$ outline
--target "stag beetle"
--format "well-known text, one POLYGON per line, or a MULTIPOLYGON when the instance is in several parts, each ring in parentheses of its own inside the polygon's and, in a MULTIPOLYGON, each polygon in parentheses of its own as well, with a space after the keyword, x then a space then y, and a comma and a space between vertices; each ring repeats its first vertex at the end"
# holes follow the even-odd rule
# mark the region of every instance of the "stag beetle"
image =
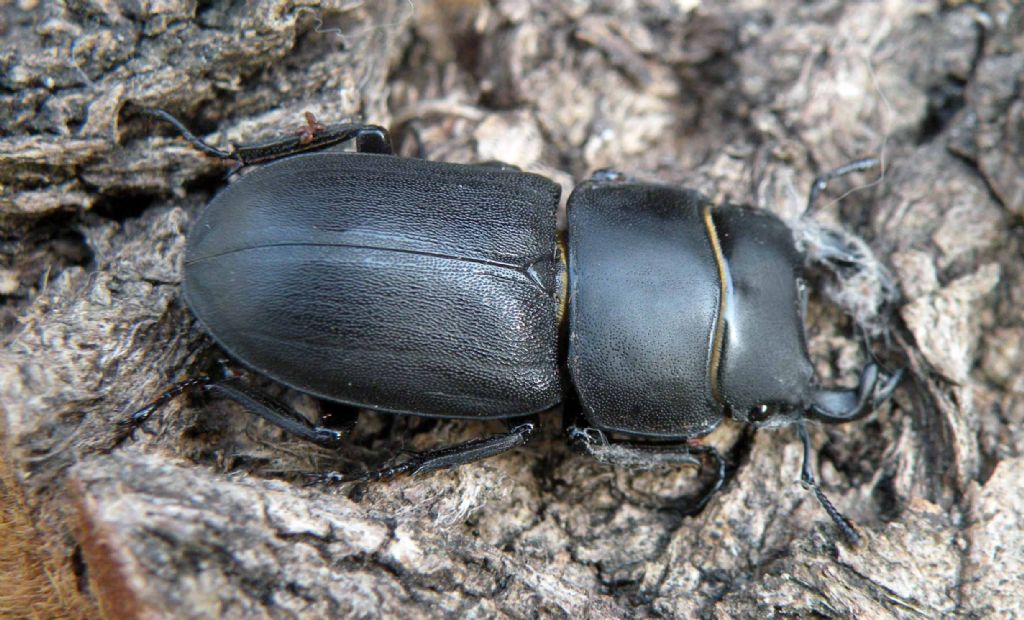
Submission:
MULTIPOLYGON (((421 473, 475 461, 524 445, 535 431, 537 415, 565 402, 577 412, 568 434, 577 448, 609 464, 661 463, 701 466, 703 456, 717 464, 717 478, 696 504, 699 509, 723 483, 726 464, 715 449, 697 443, 728 417, 757 426, 795 425, 804 446, 803 480, 851 543, 859 535, 820 490, 810 470, 806 418, 835 424, 860 418, 891 395, 903 373, 885 373, 873 362, 864 366, 857 388, 820 387, 808 355, 804 331, 804 259, 787 224, 771 213, 743 206, 717 205, 693 190, 633 182, 615 172, 601 171, 575 189, 568 200, 568 235, 558 236, 554 223, 561 188, 549 179, 502 164, 463 165, 394 156, 385 128, 358 124, 321 125, 309 114, 303 131, 276 141, 223 151, 199 139, 168 112, 146 108, 142 113, 169 123, 197 149, 241 166, 267 162, 223 189, 200 214, 187 241, 183 290, 186 303, 211 336, 233 359, 279 383, 323 400, 386 412, 430 417, 507 420, 508 432, 410 456, 389 468, 354 477, 328 473, 326 480, 375 480, 403 473, 421 473), (312 152, 347 141, 355 141, 355 152, 312 152)), ((136 426, 174 396, 191 389, 228 398, 288 432, 322 446, 337 447, 344 432, 311 423, 290 408, 237 381, 199 377, 180 382, 130 417, 136 426)), ((819 177, 810 191, 809 206, 832 178, 878 164, 866 158, 819 177)))

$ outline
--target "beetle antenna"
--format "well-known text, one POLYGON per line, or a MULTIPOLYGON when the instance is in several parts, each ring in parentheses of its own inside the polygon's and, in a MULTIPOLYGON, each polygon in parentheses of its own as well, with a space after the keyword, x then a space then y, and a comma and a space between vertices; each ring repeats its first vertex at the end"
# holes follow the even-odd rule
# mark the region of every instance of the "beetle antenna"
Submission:
POLYGON ((207 143, 190 132, 188 128, 179 120, 169 113, 161 109, 141 106, 136 106, 141 114, 161 120, 168 123, 174 127, 186 141, 199 150, 209 155, 227 160, 239 160, 237 154, 219 149, 207 143))
POLYGON ((801 474, 801 481, 803 485, 814 493, 815 497, 845 536, 852 546, 857 546, 860 541, 860 536, 855 530, 851 522, 837 510, 817 484, 810 466, 811 444, 805 424, 802 420, 796 423, 798 433, 803 444, 803 462, 801 474))
POLYGON ((811 186, 808 196, 808 201, 803 215, 806 216, 812 212, 819 196, 827 187, 829 182, 834 179, 856 172, 865 171, 880 166, 882 161, 877 157, 870 157, 863 159, 852 161, 835 169, 821 174, 816 177, 811 186))

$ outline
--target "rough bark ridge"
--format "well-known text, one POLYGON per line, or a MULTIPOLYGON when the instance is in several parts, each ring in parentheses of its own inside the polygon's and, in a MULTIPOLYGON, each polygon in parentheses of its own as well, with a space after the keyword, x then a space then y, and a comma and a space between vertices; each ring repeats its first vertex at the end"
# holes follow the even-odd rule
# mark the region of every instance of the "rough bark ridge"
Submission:
MULTIPOLYGON (((0 375, 6 484, 15 487, 47 548, 55 577, 73 572, 83 600, 113 617, 283 617, 351 616, 760 617, 771 614, 873 617, 1024 616, 1024 353, 1022 223, 1024 212, 1024 9, 1010 0, 981 3, 690 2, 677 0, 380 2, 268 0, 202 3, 86 1, 58 3, 23 2, 0 9, 0 207, 4 232, 0 287, 5 348, 0 375), (363 415, 349 447, 335 455, 291 440, 228 404, 174 402, 145 433, 116 447, 115 423, 170 382, 199 370, 212 348, 179 300, 180 260, 189 221, 220 185, 223 168, 165 132, 122 111, 127 101, 169 108, 215 142, 243 142, 295 130, 307 110, 326 120, 361 116, 403 129, 405 153, 413 152, 417 136, 429 158, 456 161, 500 159, 553 177, 565 186, 609 165, 644 179, 682 184, 796 218, 815 173, 881 149, 888 164, 879 183, 864 175, 837 184, 814 219, 858 233, 891 268, 902 290, 887 360, 907 364, 910 376, 892 404, 864 422, 812 431, 824 488, 866 537, 857 550, 838 543, 832 524, 798 483, 800 448, 791 433, 728 429, 729 484, 698 516, 686 517, 663 507, 700 484, 692 470, 618 471, 569 453, 559 435, 557 414, 548 418, 540 438, 524 450, 457 470, 379 484, 323 489, 303 486, 303 472, 380 462, 403 446, 420 448, 496 430, 489 425, 363 415)), ((839 303, 868 322, 876 311, 877 281, 819 282, 833 303, 814 300, 809 330, 819 373, 828 380, 851 381, 863 359, 839 303)), ((285 394, 296 406, 313 413, 311 401, 285 394)))

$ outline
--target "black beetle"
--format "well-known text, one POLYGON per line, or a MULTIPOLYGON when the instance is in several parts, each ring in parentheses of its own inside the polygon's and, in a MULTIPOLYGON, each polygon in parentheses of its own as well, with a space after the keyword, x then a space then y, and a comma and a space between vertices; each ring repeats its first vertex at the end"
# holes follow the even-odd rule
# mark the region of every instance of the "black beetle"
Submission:
MULTIPOLYGON (((859 536, 817 487, 809 467, 809 444, 804 419, 844 423, 866 414, 891 395, 901 376, 867 364, 855 389, 820 388, 809 358, 804 333, 804 259, 787 224, 764 210, 712 203, 696 191, 629 181, 606 170, 576 188, 568 200, 568 238, 559 238, 554 225, 561 187, 546 178, 502 164, 460 165, 393 156, 388 131, 373 125, 320 125, 308 114, 306 128, 289 138, 227 152, 204 143, 167 112, 145 108, 143 112, 172 124, 199 150, 243 165, 271 161, 222 190, 196 220, 185 251, 184 300, 216 342, 241 363, 278 382, 324 400, 394 413, 434 417, 509 420, 508 433, 414 455, 392 467, 353 478, 328 473, 328 480, 378 479, 406 472, 425 472, 478 460, 527 443, 536 426, 535 415, 565 402, 574 403, 581 421, 569 429, 575 446, 605 462, 699 464, 703 454, 717 463, 717 479, 696 505, 699 509, 722 484, 726 466, 715 450, 694 441, 715 429, 726 416, 760 426, 796 425, 805 450, 802 478, 851 542, 859 536), (356 152, 305 153, 349 140, 355 140, 356 152)), ((135 426, 175 395, 194 388, 234 399, 251 412, 303 438, 325 446, 337 446, 343 431, 314 425, 284 405, 236 381, 195 378, 177 384, 130 418, 135 426)), ((808 205, 833 177, 874 166, 876 159, 860 160, 817 178, 808 205)))

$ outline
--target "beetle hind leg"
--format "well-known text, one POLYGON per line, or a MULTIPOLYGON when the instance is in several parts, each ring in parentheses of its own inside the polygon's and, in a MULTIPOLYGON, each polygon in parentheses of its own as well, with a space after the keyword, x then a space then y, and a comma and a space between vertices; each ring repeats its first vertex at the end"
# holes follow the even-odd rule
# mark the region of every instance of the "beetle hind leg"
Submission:
POLYGON ((428 451, 411 453, 404 461, 378 470, 356 475, 348 475, 338 472, 330 472, 310 475, 311 483, 331 483, 379 481, 403 474, 418 475, 470 463, 501 454, 510 450, 527 444, 533 436, 538 425, 535 415, 510 421, 507 433, 472 440, 451 446, 428 451))
POLYGON ((195 392, 206 393, 230 399, 243 406, 246 410, 295 436, 326 448, 337 448, 348 429, 339 430, 312 424, 304 417, 283 403, 236 380, 216 380, 206 377, 195 377, 179 382, 166 390, 152 402, 135 412, 121 423, 125 437, 131 436, 135 429, 139 428, 157 411, 174 398, 185 392, 195 392))

